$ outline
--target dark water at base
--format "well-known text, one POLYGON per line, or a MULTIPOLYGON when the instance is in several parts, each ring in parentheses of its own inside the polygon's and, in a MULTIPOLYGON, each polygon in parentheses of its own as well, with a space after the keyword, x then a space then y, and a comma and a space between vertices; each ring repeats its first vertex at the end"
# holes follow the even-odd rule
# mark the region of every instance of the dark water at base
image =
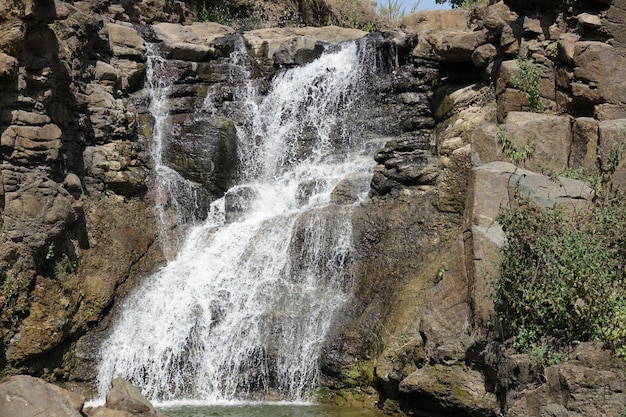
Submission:
POLYGON ((383 414, 376 410, 371 410, 355 408, 347 408, 317 405, 291 405, 265 404, 261 405, 257 404, 253 405, 242 405, 206 406, 187 406, 165 407, 160 408, 158 411, 170 417, 379 417, 383 414))

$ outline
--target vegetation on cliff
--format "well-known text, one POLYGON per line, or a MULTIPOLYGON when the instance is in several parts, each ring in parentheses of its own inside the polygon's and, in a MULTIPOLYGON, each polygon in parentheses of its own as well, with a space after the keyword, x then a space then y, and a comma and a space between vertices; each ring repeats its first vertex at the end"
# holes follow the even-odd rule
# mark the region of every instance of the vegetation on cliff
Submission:
POLYGON ((626 204, 622 195, 610 194, 597 175, 589 178, 591 183, 599 187, 596 204, 586 212, 577 212, 566 206, 542 207, 520 196, 517 197, 518 207, 501 210, 498 220, 506 234, 506 242, 501 251, 501 279, 497 284, 495 302, 504 335, 515 336, 515 345, 518 350, 535 354, 541 365, 560 360, 564 348, 580 342, 602 339, 621 356, 626 357, 626 204))

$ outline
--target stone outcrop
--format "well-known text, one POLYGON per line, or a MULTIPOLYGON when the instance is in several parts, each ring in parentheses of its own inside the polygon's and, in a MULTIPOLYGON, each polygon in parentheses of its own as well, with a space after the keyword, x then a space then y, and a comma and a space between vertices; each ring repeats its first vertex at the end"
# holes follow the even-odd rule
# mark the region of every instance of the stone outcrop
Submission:
MULTIPOLYGON (((365 392, 373 384, 381 394, 380 406, 389 411, 463 416, 582 415, 617 415, 624 410, 623 366, 598 345, 580 345, 561 364, 535 370, 528 356, 511 351, 499 337, 491 292, 505 235, 496 220, 499 209, 515 204, 515 195, 522 195, 544 207, 560 204, 582 211, 591 204, 595 193, 583 182, 558 176, 567 169, 592 174, 598 167, 608 174, 614 191, 626 187, 626 160, 615 157, 623 147, 626 122, 624 0, 612 0, 582 11, 582 5, 556 2, 541 12, 514 2, 498 2, 474 11, 462 9, 411 14, 403 19, 401 30, 370 34, 378 59, 370 96, 356 107, 366 118, 364 129, 384 139, 366 198, 355 211, 353 222, 357 252, 354 296, 328 342, 321 362, 327 387, 365 392), (519 151, 533 148, 521 161, 501 150, 503 139, 519 151), (530 68, 537 71, 532 91, 521 85, 530 68)), ((147 0, 127 2, 60 2, 40 1, 5 1, 0 7, 0 236, 0 365, 3 377, 24 372, 57 381, 93 382, 99 331, 106 326, 117 299, 125 295, 139 277, 163 261, 152 205, 181 206, 185 220, 203 219, 211 202, 226 193, 227 221, 233 221, 251 198, 246 187, 233 189, 238 173, 235 119, 244 115, 235 95, 244 75, 262 92, 275 72, 314 60, 328 44, 363 37, 365 32, 333 26, 260 29, 239 33, 219 23, 198 23, 185 2, 147 0), (144 84, 148 70, 162 71, 170 81, 159 100, 169 109, 166 134, 177 137, 161 156, 194 188, 193 202, 162 196, 155 189, 150 137, 161 127, 151 116, 144 84), (244 47, 252 59, 242 58, 244 47)), ((82 399, 26 377, 15 377, 0 388, 34 392, 33 408, 44 401, 64 416, 81 415, 82 399)), ((106 407, 88 411, 89 416, 155 416, 155 410, 124 381, 115 380, 106 407)), ((368 187, 359 175, 340 184, 331 197, 337 205, 352 204, 368 187)), ((333 11, 319 1, 300 1, 297 12, 312 19, 333 11)), ((13 394, 0 395, 0 415, 22 415, 4 410, 13 394)), ((244 2, 232 2, 236 10, 250 10, 244 2)), ((177 218, 167 226, 174 231, 180 222, 177 218)), ((286 5, 274 2, 272 12, 286 5)))
POLYGON ((112 381, 112 387, 107 395, 105 405, 94 408, 88 408, 84 406, 85 398, 80 395, 33 377, 24 375, 19 375, 12 377, 0 385, 0 412, 3 416, 20 417, 34 417, 44 415, 50 417, 166 417, 162 414, 157 413, 151 403, 140 393, 138 389, 126 381, 118 378, 112 381))

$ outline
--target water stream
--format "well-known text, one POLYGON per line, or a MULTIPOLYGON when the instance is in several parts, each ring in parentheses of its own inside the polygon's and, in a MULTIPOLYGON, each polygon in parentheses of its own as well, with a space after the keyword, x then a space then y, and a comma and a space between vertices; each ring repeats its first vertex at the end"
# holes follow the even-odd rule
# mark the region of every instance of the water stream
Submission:
MULTIPOLYGON (((172 260, 158 272, 146 278, 140 288, 128 298, 108 340, 102 344, 99 390, 102 399, 113 377, 123 377, 136 384, 147 397, 156 401, 199 400, 209 403, 245 400, 311 401, 318 382, 320 352, 336 313, 351 295, 353 277, 351 271, 352 246, 351 213, 355 204, 366 195, 374 161, 350 111, 362 96, 371 59, 366 47, 353 42, 334 47, 313 63, 277 74, 267 95, 260 96, 255 89, 245 85, 238 94, 245 122, 237 126, 241 182, 213 205, 207 220, 192 227, 172 260)), ((168 81, 159 79, 159 71, 148 71, 156 122, 155 141, 167 141, 157 123, 165 123, 163 99, 168 81)), ((157 145, 155 157, 164 192, 189 194, 193 199, 193 190, 176 173, 162 165, 157 145)), ((149 64, 158 69, 159 62, 156 58, 149 64)))

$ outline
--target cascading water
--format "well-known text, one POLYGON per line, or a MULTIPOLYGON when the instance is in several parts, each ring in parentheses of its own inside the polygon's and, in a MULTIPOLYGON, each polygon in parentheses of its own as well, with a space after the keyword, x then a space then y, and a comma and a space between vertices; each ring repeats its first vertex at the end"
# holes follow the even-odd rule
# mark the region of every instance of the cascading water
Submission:
POLYGON ((150 94, 150 106, 149 110, 154 119, 154 126, 152 134, 152 140, 151 155, 155 165, 155 187, 156 200, 155 209, 158 216, 159 236, 159 242, 165 254, 168 258, 175 253, 181 244, 180 239, 181 234, 171 232, 178 225, 195 221, 193 213, 197 208, 198 189, 199 185, 189 181, 164 163, 163 158, 165 143, 168 135, 169 115, 166 104, 166 98, 170 92, 171 85, 165 61, 160 55, 157 47, 153 44, 147 44, 147 73, 146 77, 148 90, 150 94))
POLYGON ((241 98, 249 123, 238 127, 239 152, 242 182, 212 206, 214 214, 205 222, 192 228, 177 256, 160 271, 147 278, 140 289, 128 299, 110 337, 103 343, 98 392, 103 396, 112 377, 123 377, 138 385, 148 397, 156 400, 193 399, 214 402, 223 400, 272 399, 307 401, 318 380, 320 352, 334 315, 350 295, 352 283, 350 264, 352 247, 351 210, 367 189, 373 161, 355 127, 347 122, 354 103, 361 97, 369 64, 365 46, 347 42, 308 65, 278 73, 266 97, 258 97, 250 87, 241 98))

